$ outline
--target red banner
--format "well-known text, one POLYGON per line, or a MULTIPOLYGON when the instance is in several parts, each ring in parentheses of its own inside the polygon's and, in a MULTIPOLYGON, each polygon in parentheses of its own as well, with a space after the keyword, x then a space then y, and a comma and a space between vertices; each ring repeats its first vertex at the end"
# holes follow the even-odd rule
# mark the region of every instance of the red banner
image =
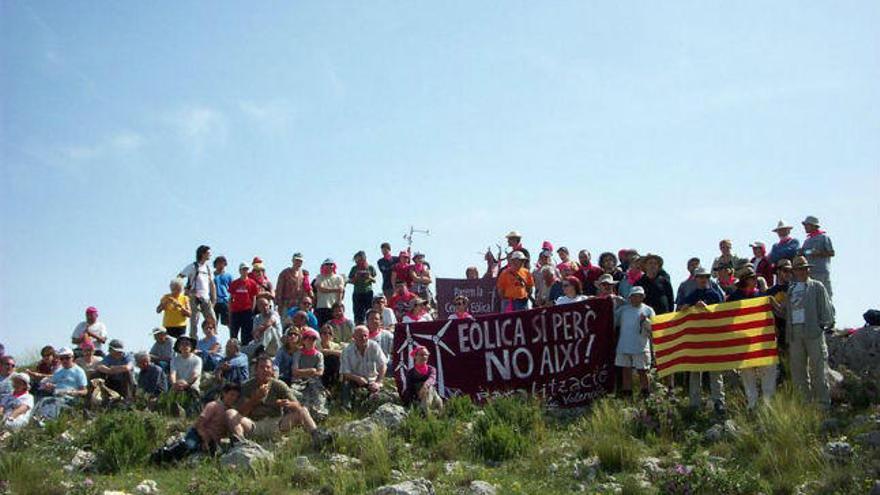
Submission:
POLYGON ((466 296, 469 300, 468 312, 474 316, 495 313, 501 311, 496 289, 496 278, 463 279, 457 279, 439 278, 435 281, 437 305, 439 319, 445 319, 456 311, 453 304, 455 297, 461 295, 466 296))
POLYGON ((609 299, 592 299, 584 302, 511 313, 485 315, 466 320, 450 320, 396 325, 392 369, 399 388, 404 388, 405 370, 413 365, 410 350, 417 345, 424 345, 431 353, 429 363, 437 368, 437 388, 443 397, 469 395, 478 401, 493 397, 521 392, 542 396, 553 407, 573 407, 585 405, 613 388, 615 345, 613 331, 613 306, 609 299))

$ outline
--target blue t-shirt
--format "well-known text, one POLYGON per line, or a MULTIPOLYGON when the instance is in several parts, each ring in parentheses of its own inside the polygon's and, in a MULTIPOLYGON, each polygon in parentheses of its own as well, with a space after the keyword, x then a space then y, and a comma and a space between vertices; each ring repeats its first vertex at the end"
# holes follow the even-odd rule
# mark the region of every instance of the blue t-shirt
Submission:
POLYGON ((109 367, 112 366, 133 365, 133 356, 129 353, 123 353, 119 359, 113 357, 112 353, 108 353, 102 360, 102 364, 109 367))
POLYGON ((214 278, 216 289, 217 302, 224 303, 228 303, 230 298, 229 287, 233 279, 230 273, 224 273, 215 275, 214 278))
POLYGON ((64 368, 63 366, 54 372, 51 378, 51 382, 55 385, 56 390, 78 390, 87 387, 87 378, 85 372, 78 365, 74 365, 70 368, 64 368))
MULTIPOLYGON (((318 321, 316 315, 311 310, 307 312, 307 325, 313 329, 318 330, 318 321)), ((291 318, 299 311, 300 311, 298 307, 292 307, 287 311, 286 316, 291 318)))
POLYGON ((688 305, 693 305, 700 301, 708 305, 717 304, 723 302, 723 296, 714 289, 712 288, 708 288, 702 289, 698 288, 694 290, 684 298, 683 304, 688 305))
POLYGON ((211 352, 211 348, 220 343, 216 335, 214 335, 210 337, 205 337, 201 339, 197 342, 196 350, 207 355, 211 352))

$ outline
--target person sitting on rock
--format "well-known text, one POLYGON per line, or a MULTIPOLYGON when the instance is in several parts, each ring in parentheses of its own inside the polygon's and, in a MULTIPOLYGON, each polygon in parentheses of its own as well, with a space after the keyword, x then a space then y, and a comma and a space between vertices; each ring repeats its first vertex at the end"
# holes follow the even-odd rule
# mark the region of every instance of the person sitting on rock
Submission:
POLYGON ((328 415, 325 390, 321 379, 324 373, 324 357, 317 347, 317 342, 320 338, 318 332, 310 328, 301 335, 301 347, 293 354, 290 372, 292 378, 291 387, 301 400, 302 404, 309 409, 313 417, 320 420, 328 415))
POLYGON ((328 322, 322 328, 320 334, 320 342, 319 347, 322 354, 325 368, 325 372, 322 376, 322 381, 325 389, 329 389, 339 382, 339 373, 341 356, 344 346, 334 340, 334 327, 328 322))
POLYGON ((230 338, 225 345, 225 353, 224 357, 218 365, 215 371, 215 376, 224 383, 234 383, 241 384, 249 379, 249 369, 247 356, 240 351, 240 344, 238 339, 230 338))
POLYGON ((282 338, 282 345, 275 354, 273 361, 279 379, 289 386, 291 383, 292 377, 291 373, 294 354, 301 348, 301 334, 307 330, 311 330, 308 326, 303 329, 295 326, 290 326, 285 332, 282 338))
POLYGON ((202 330, 205 336, 197 342, 194 353, 202 360, 203 366, 203 370, 207 373, 212 373, 221 360, 223 356, 221 344, 217 336, 216 322, 208 318, 202 322, 202 330))
POLYGON ((172 359, 170 369, 170 381, 172 390, 179 392, 185 392, 194 396, 198 396, 200 391, 200 384, 203 365, 201 359, 193 353, 194 341, 191 337, 185 336, 181 336, 177 341, 177 348, 178 354, 172 359))
POLYGON ((366 314, 366 325, 369 331, 368 336, 370 339, 377 342, 385 355, 390 356, 392 351, 394 336, 390 331, 386 330, 382 327, 382 317, 380 312, 370 309, 366 314))
POLYGON ((54 419, 59 415, 62 409, 69 407, 87 395, 88 380, 84 371, 74 363, 74 352, 68 348, 60 348, 57 354, 62 365, 54 372, 52 376, 42 381, 40 385, 40 391, 50 396, 40 400, 35 407, 36 415, 46 419, 54 419))
POLYGON ((241 386, 232 382, 223 385, 221 398, 211 402, 205 406, 192 427, 188 429, 184 437, 173 444, 159 449, 151 455, 151 461, 155 464, 180 460, 199 451, 214 454, 221 440, 230 436, 230 425, 233 417, 234 407, 241 395, 241 386))
POLYGON ((269 438, 288 431, 298 424, 312 434, 313 440, 317 442, 319 434, 317 427, 308 410, 296 400, 291 389, 275 377, 272 359, 267 356, 262 356, 257 359, 255 367, 255 377, 245 382, 241 387, 242 392, 234 411, 230 412, 230 432, 235 437, 269 438))
POLYGON ((153 363, 149 353, 141 351, 135 354, 135 362, 139 370, 137 382, 138 388, 142 394, 146 396, 149 402, 167 391, 168 387, 168 380, 165 371, 159 366, 153 363))
POLYGON ((242 352, 253 358, 265 352, 271 356, 274 356, 281 343, 282 326, 280 316, 272 309, 271 300, 261 297, 256 300, 257 313, 253 318, 253 340, 242 348, 242 352))
POLYGON ((124 343, 118 339, 112 339, 109 344, 109 352, 101 364, 96 367, 97 372, 108 388, 116 392, 123 398, 127 400, 133 398, 134 386, 134 382, 132 372, 134 366, 133 359, 130 353, 125 352, 124 343))
POLYGON ((75 363, 85 371, 89 379, 95 378, 97 375, 96 367, 103 362, 103 359, 95 354, 95 344, 91 341, 83 341, 80 345, 81 356, 75 360, 75 363))
POLYGON ((414 360, 414 364, 406 373, 405 384, 401 396, 404 406, 412 406, 418 404, 425 411, 433 409, 442 409, 443 403, 436 389, 436 376, 437 372, 435 368, 427 364, 430 353, 426 347, 418 345, 411 351, 410 355, 414 360))
POLYGON ((59 367, 60 364, 54 347, 50 345, 45 345, 40 352, 41 359, 33 369, 25 369, 25 373, 29 375, 33 389, 37 391, 37 396, 42 396, 40 386, 42 381, 50 378, 59 367))
POLYGON ((152 334, 155 341, 150 349, 150 353, 151 362, 161 367, 167 375, 170 371, 170 364, 173 359, 176 345, 173 337, 169 336, 166 327, 159 326, 153 329, 152 334))
POLYGON ((353 330, 355 325, 353 321, 347 318, 344 313, 345 309, 345 305, 341 302, 337 302, 332 307, 332 318, 327 322, 334 326, 335 334, 339 342, 345 344, 350 343, 353 330))
POLYGON ((387 368, 387 358, 377 342, 369 338, 369 329, 362 325, 355 328, 352 344, 348 345, 342 353, 340 369, 342 380, 341 402, 344 408, 350 409, 351 405, 353 392, 358 389, 365 390, 372 396, 377 394, 382 388, 387 368))
POLYGON ((30 378, 27 374, 19 372, 14 372, 9 376, 12 386, 12 391, 8 394, 0 396, 0 429, 15 431, 21 429, 29 422, 34 406, 34 398, 29 392, 30 378))

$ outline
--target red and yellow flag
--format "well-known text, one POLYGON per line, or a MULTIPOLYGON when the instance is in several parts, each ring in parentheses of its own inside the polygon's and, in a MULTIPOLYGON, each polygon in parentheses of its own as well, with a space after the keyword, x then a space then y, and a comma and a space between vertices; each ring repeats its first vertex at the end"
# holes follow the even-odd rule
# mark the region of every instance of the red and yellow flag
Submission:
POLYGON ((684 311, 659 315, 652 319, 652 337, 655 361, 659 377, 682 371, 719 371, 770 365, 778 362, 775 328, 771 302, 769 296, 732 302, 710 305, 705 310, 692 307, 684 311))

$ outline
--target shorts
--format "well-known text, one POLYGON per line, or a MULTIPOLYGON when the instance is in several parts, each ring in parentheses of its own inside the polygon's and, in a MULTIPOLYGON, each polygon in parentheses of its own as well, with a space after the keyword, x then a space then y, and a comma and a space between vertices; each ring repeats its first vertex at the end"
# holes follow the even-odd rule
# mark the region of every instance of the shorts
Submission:
POLYGON ((256 421, 246 418, 248 420, 242 422, 243 429, 246 437, 259 439, 263 440, 270 439, 279 435, 281 431, 280 426, 280 422, 281 418, 277 417, 267 417, 256 421))
POLYGON ((615 363, 616 366, 626 368, 634 368, 638 370, 646 370, 650 369, 651 360, 651 356, 649 352, 644 353, 634 354, 626 354, 620 353, 616 354, 615 363))

